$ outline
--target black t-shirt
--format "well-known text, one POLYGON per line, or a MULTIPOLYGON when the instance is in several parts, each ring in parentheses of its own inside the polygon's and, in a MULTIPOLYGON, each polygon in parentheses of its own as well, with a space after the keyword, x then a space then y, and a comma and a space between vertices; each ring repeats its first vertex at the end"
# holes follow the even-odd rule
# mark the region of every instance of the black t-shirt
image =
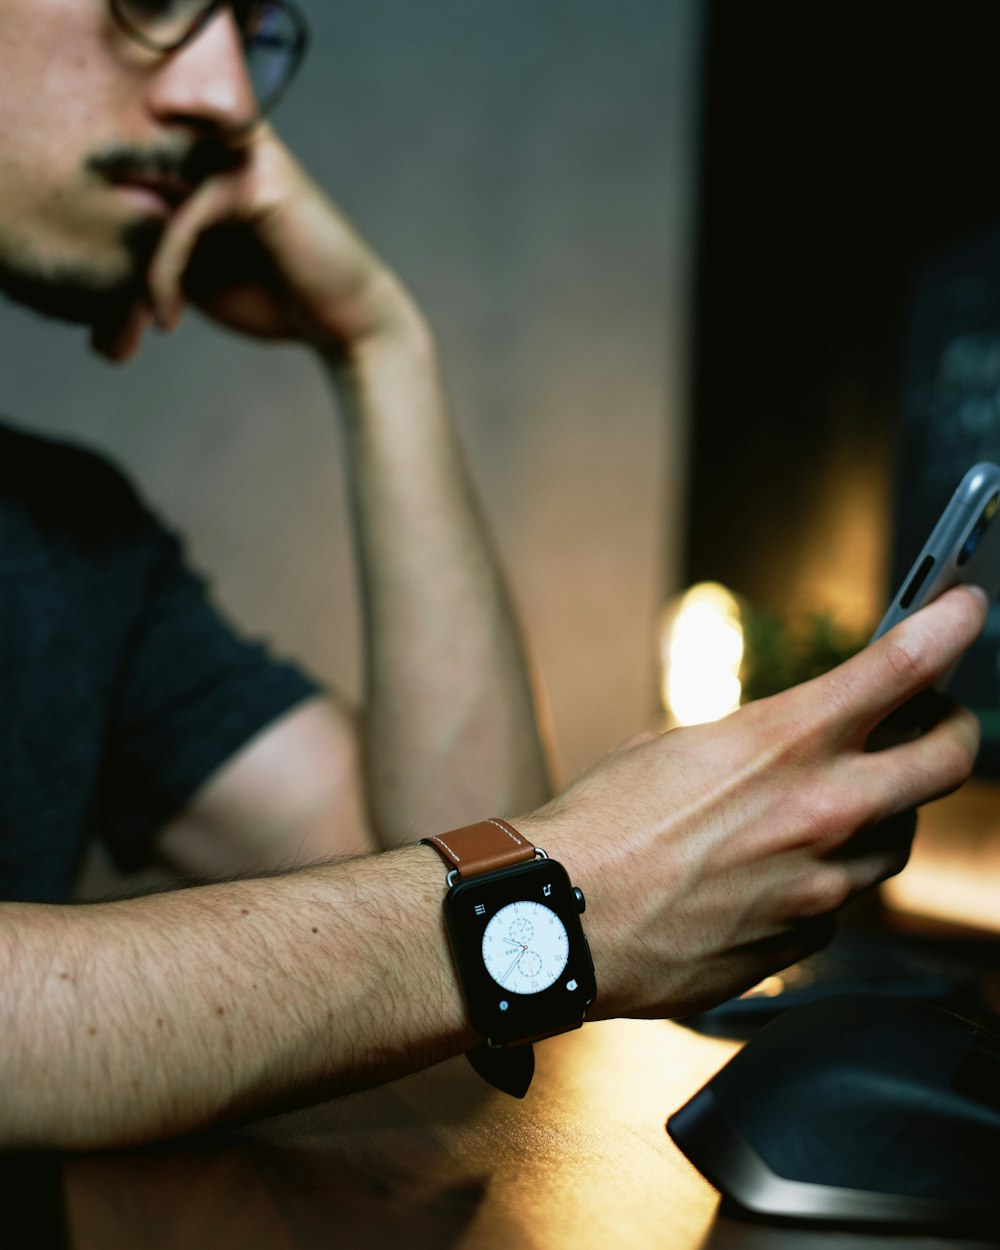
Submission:
POLYGON ((147 859, 151 840, 216 768, 270 722, 317 689, 296 667, 274 661, 263 646, 240 639, 207 600, 203 583, 186 568, 180 543, 156 521, 117 469, 87 450, 25 433, 0 422, 0 899, 56 902, 68 899, 83 852, 93 837, 105 839, 120 867, 137 867, 147 859))

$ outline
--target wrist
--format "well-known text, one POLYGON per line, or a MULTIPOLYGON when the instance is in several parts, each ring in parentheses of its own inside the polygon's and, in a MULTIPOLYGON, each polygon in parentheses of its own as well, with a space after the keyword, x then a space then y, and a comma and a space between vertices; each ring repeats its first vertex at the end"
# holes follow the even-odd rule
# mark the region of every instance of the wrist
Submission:
POLYGON ((370 369, 383 367, 387 361, 405 359, 433 363, 435 351, 433 337, 428 323, 413 299, 395 276, 389 270, 381 270, 369 280, 365 293, 357 300, 363 309, 354 317, 351 331, 345 335, 342 326, 333 329, 318 342, 318 350, 325 363, 339 382, 350 384, 362 378, 370 369))
MULTIPOLYGON (((372 1037, 383 1036, 381 1060, 398 1067, 396 1074, 465 1051, 479 1040, 470 1025, 454 969, 440 904, 445 883, 440 858, 428 847, 417 845, 310 869, 332 889, 331 905, 340 916, 348 916, 359 903, 366 923, 377 918, 377 926, 366 934, 363 959, 345 957, 345 949, 357 957, 357 941, 342 940, 330 948, 325 962, 330 980, 329 991, 343 1006, 332 1026, 347 1036, 350 1049, 364 1055, 372 1037), (385 1011, 389 1022, 373 1030, 372 1018, 383 1021, 385 1011), (400 1052, 394 1060, 391 1053, 396 1047, 400 1052)), ((371 1083, 364 1076, 359 1084, 371 1083)))
POLYGON ((557 799, 532 815, 511 818, 512 822, 523 835, 565 867, 575 885, 582 889, 587 903, 584 921, 600 993, 588 1013, 589 1020, 609 1019, 627 1013, 627 1006, 619 991, 622 981, 620 961, 617 957, 628 919, 617 914, 622 892, 612 882, 620 883, 628 865, 615 861, 615 856, 622 848, 613 841, 590 838, 578 815, 563 810, 557 799))

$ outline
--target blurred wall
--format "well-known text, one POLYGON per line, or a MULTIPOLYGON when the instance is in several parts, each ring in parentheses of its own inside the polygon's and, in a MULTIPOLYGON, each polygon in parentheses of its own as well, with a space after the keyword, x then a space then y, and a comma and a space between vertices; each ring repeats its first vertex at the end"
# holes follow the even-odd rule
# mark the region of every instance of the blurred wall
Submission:
MULTIPOLYGON (((299 0, 315 31, 314 49, 295 89, 276 114, 276 125, 418 295, 438 330, 460 428, 548 689, 564 775, 571 775, 655 716, 653 616, 677 578, 685 438, 683 416, 700 24, 699 0, 482 0, 470 5, 451 0, 299 0)), ((135 364, 115 370, 90 356, 82 333, 0 305, 1 411, 39 430, 71 434, 111 453, 142 482, 148 495, 189 538, 194 560, 211 574, 220 601, 243 625, 354 695, 359 691, 359 639, 337 431, 321 372, 301 349, 249 345, 191 318, 173 338, 151 340, 135 364)))

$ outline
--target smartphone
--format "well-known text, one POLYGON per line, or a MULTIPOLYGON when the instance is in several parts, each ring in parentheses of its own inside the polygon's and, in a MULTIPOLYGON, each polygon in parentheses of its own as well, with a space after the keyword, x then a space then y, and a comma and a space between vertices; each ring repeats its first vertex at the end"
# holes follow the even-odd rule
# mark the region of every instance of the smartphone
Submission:
POLYGON ((972 467, 963 477, 902 584, 871 640, 875 641, 894 626, 954 585, 962 583, 980 585, 992 601, 1000 592, 1000 467, 990 462, 981 462, 972 467))

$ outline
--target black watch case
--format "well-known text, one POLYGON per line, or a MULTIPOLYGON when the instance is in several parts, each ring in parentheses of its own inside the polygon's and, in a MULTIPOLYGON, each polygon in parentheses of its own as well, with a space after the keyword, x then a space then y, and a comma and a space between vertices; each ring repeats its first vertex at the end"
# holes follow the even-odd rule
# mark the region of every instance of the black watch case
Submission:
POLYGON ((495 1047, 513 1045, 579 1026, 596 995, 596 981, 591 956, 579 916, 585 906, 582 893, 573 887, 563 866, 546 857, 454 882, 443 903, 446 927, 472 1024, 495 1047))

